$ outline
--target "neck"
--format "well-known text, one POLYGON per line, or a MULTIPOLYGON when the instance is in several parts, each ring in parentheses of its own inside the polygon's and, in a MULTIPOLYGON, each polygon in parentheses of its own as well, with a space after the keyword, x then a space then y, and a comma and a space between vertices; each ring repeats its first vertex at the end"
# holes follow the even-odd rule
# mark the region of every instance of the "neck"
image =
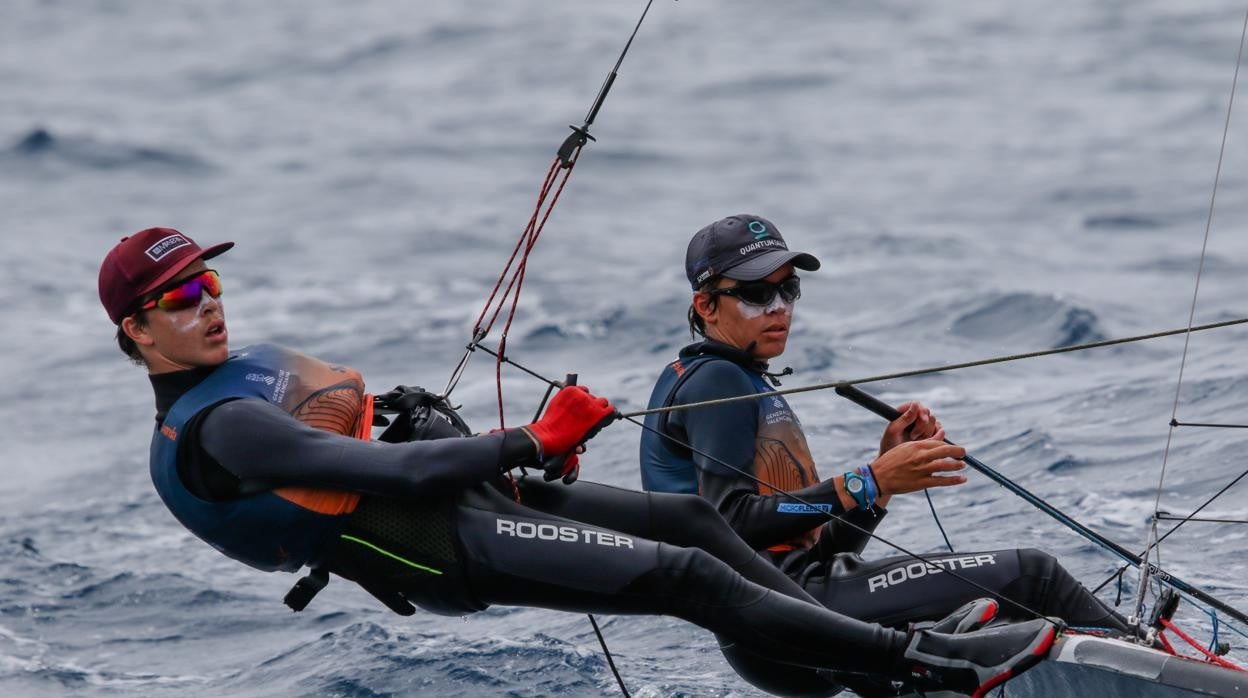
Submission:
POLYGON ((211 368, 215 366, 198 365, 183 363, 170 358, 159 351, 152 350, 148 352, 142 352, 149 375, 151 376, 200 368, 211 368))

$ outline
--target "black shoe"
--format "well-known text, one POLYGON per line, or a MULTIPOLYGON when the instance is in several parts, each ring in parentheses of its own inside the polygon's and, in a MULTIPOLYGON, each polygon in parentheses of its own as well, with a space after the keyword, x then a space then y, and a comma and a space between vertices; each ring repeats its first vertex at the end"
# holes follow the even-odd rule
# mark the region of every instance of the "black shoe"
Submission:
MULTIPOLYGON (((995 618, 998 610, 997 602, 986 597, 968 602, 942 619, 935 621, 927 621, 910 624, 908 632, 911 636, 916 632, 924 630, 945 634, 954 634, 970 632, 981 628, 995 618)), ((887 677, 850 674, 839 672, 832 672, 835 679, 861 696, 869 698, 880 696, 896 696, 905 686, 887 677)))
POLYGON ((1062 626, 1060 621, 1041 618, 1020 623, 1001 625, 959 634, 940 633, 925 629, 914 632, 908 639, 900 668, 917 690, 928 696, 962 694, 981 698, 992 688, 1021 673, 1045 658, 1062 626))

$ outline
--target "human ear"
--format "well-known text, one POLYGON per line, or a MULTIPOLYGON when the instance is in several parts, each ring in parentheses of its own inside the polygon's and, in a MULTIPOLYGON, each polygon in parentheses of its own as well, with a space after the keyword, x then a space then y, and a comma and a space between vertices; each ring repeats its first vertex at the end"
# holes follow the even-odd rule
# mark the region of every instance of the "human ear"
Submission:
POLYGON ((694 292, 692 303, 695 311, 708 325, 713 325, 717 322, 719 306, 716 297, 706 292, 694 292))
POLYGON ((139 322, 134 315, 126 317, 122 320, 121 327, 124 333, 137 344, 143 346, 154 346, 155 340, 151 335, 147 324, 139 322))

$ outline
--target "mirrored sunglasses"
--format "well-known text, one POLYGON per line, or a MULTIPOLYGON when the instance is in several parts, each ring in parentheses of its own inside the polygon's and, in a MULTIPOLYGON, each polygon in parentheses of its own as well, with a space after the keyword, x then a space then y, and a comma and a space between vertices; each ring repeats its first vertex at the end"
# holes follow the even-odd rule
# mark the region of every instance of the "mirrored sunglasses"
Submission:
POLYGON ((219 275, 215 270, 206 270, 200 273, 182 280, 175 287, 165 290, 156 297, 149 300, 141 306, 139 310, 147 310, 157 308, 167 311, 174 311, 186 309, 197 305, 201 302, 202 293, 206 291, 211 297, 216 298, 222 294, 222 287, 219 275))

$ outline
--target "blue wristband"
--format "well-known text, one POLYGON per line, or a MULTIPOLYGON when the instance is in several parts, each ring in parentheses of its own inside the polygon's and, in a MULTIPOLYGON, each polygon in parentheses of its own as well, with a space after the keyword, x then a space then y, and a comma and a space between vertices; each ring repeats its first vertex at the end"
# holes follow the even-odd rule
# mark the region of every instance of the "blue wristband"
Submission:
POLYGON ((866 504, 867 508, 873 509, 876 501, 879 495, 878 487, 869 464, 859 467, 857 470, 858 474, 864 478, 865 486, 866 504))

